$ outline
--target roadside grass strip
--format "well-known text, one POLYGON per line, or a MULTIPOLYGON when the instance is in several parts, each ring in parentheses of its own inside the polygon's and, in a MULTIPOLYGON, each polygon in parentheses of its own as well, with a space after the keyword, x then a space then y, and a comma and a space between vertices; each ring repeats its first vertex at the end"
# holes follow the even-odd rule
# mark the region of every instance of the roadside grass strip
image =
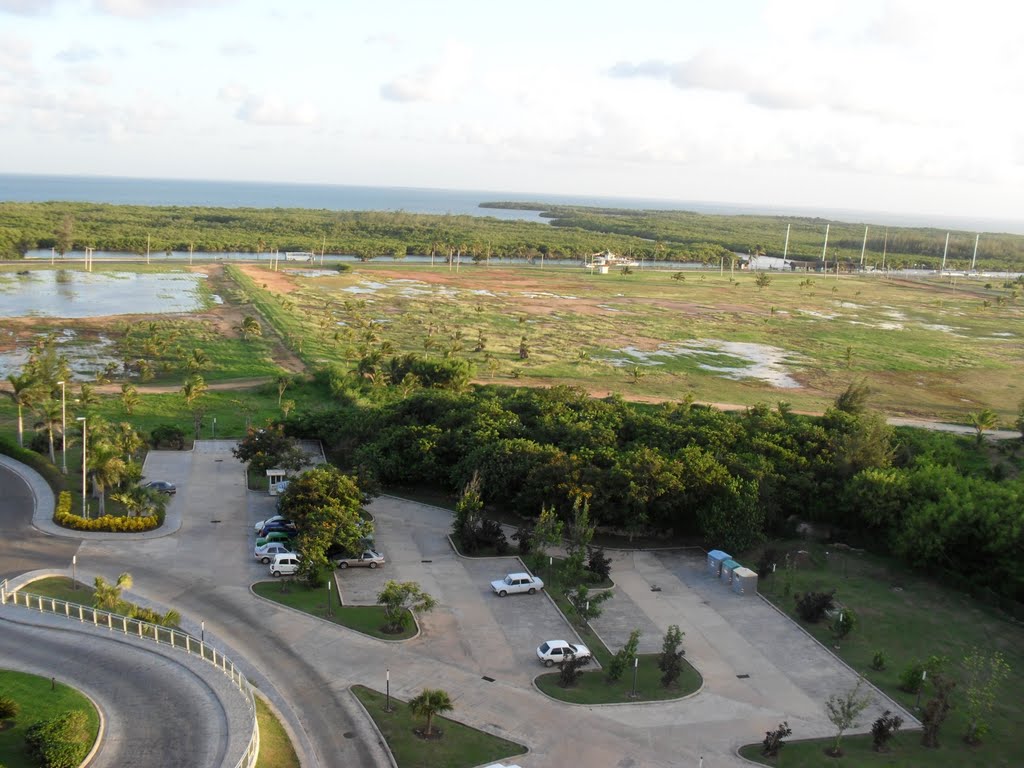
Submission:
POLYGON ((412 716, 407 704, 391 696, 390 701, 392 712, 386 712, 387 696, 381 692, 357 685, 350 689, 363 705, 381 733, 399 768, 470 768, 495 762, 501 759, 525 753, 528 749, 521 744, 492 735, 439 715, 433 717, 432 730, 440 732, 440 737, 427 739, 420 736, 415 732, 424 728, 424 718, 412 716))

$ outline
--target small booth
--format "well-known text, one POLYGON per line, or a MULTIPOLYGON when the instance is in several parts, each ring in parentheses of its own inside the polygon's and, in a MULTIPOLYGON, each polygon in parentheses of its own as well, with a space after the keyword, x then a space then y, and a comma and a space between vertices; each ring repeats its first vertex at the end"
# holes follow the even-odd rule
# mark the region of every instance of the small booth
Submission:
POLYGON ((742 595, 753 595, 757 593, 757 585, 758 577, 757 573, 748 568, 740 566, 733 571, 732 588, 734 593, 742 595))
POLYGON ((715 549, 707 553, 707 565, 708 573, 715 578, 719 578, 721 574, 722 562, 730 558, 730 555, 720 550, 715 549))
POLYGON ((276 468, 266 470, 269 487, 269 494, 273 496, 278 495, 278 484, 286 480, 287 470, 276 468))
POLYGON ((734 560, 728 558, 722 561, 720 580, 726 584, 731 586, 733 579, 733 574, 735 570, 741 567, 739 563, 734 560))

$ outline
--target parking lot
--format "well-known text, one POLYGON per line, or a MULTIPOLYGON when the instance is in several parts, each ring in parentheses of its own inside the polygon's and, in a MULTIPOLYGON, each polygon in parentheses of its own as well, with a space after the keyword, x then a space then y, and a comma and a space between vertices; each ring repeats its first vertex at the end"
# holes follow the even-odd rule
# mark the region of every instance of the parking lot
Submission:
MULTIPOLYGON (((547 699, 534 690, 531 680, 544 670, 535 658, 536 645, 547 639, 576 639, 567 624, 545 594, 496 597, 488 583, 522 567, 515 557, 472 559, 456 556, 447 539, 452 513, 438 508, 391 497, 376 498, 368 509, 375 516, 376 546, 389 562, 376 570, 351 568, 335 576, 347 604, 373 604, 385 580, 414 581, 439 601, 436 610, 420 617, 421 635, 402 644, 374 640, 253 598, 246 589, 251 582, 269 578, 266 567, 253 559, 253 523, 275 513, 275 497, 245 490, 243 472, 221 452, 199 450, 191 456, 154 453, 152 460, 166 463, 167 479, 180 483, 176 504, 183 507, 184 526, 179 534, 139 545, 136 554, 163 555, 188 568, 187 582, 165 585, 173 604, 217 605, 224 617, 231 601, 239 601, 239 614, 260 616, 259 653, 288 653, 265 668, 287 667, 291 677, 321 675, 331 684, 324 694, 343 706, 348 685, 361 682, 381 689, 385 670, 390 668, 392 694, 407 699, 426 687, 442 687, 454 698, 457 719, 529 744, 531 753, 516 760, 523 766, 562 765, 582 761, 594 766, 620 766, 624 755, 633 755, 634 765, 673 766, 700 755, 714 755, 713 766, 740 764, 731 751, 737 744, 760 740, 764 731, 786 718, 801 737, 823 735, 832 731, 823 709, 827 696, 852 686, 856 675, 758 597, 737 597, 702 571, 702 557, 684 553, 613 553, 614 595, 593 625, 612 650, 619 648, 634 627, 642 629, 641 651, 656 652, 670 623, 682 626, 687 657, 704 676, 704 689, 686 700, 641 706, 571 707, 547 699), (578 735, 569 744, 564 737, 566 727, 578 735)), ((240 653, 257 652, 250 626, 236 620, 230 627, 240 653)), ((306 728, 305 694, 291 699, 306 728)), ((157 563, 132 566, 141 572, 155 575, 157 563)))

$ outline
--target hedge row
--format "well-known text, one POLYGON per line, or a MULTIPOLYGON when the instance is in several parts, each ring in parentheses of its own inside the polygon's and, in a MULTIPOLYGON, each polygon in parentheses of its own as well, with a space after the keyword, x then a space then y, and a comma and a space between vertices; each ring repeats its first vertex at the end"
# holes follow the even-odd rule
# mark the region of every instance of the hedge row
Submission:
POLYGON ((63 487, 63 477, 58 469, 45 457, 33 451, 19 446, 14 442, 0 437, 0 454, 6 455, 20 462, 29 466, 43 476, 55 494, 60 493, 63 487))
POLYGON ((108 515, 90 519, 71 513, 71 495, 67 492, 61 492, 53 517, 54 522, 63 527, 81 531, 130 532, 143 532, 158 528, 163 522, 163 515, 154 515, 142 517, 128 517, 108 515))

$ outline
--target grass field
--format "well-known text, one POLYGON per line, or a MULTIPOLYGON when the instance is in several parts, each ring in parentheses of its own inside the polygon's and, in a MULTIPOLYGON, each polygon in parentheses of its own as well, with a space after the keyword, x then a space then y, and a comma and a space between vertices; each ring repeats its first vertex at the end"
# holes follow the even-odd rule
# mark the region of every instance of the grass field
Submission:
POLYGON ((50 679, 20 672, 0 669, 0 694, 14 699, 20 706, 20 712, 9 728, 0 728, 0 764, 10 768, 36 768, 37 764, 26 751, 24 740, 26 730, 35 722, 50 719, 71 710, 81 710, 87 713, 87 729, 90 736, 90 745, 95 742, 99 729, 99 715, 89 699, 74 689, 59 682, 52 690, 50 679))
MULTIPOLYGON (((830 648, 838 644, 837 654, 909 710, 915 706, 916 696, 898 690, 899 675, 912 662, 936 655, 948 658, 947 671, 956 679, 963 681, 963 658, 974 647, 986 652, 1000 650, 1011 668, 1010 676, 1001 686, 991 718, 991 730, 981 747, 970 747, 961 740, 966 727, 963 684, 954 691, 954 707, 940 735, 941 749, 931 751, 919 746, 919 733, 905 733, 900 736, 896 756, 867 755, 871 744, 835 764, 928 766, 975 765, 1010 767, 1024 765, 1024 742, 1017 728, 1024 719, 1024 703, 1019 694, 1024 681, 1024 627, 960 593, 941 587, 893 562, 854 552, 839 552, 803 542, 798 547, 810 551, 812 566, 787 573, 781 570, 759 586, 762 593, 795 618, 793 593, 836 589, 836 601, 855 612, 860 622, 849 637, 837 642, 824 624, 804 626, 830 648), (873 655, 881 649, 888 659, 886 670, 876 671, 870 668, 873 655), (785 596, 788 577, 790 597, 785 596)), ((783 748, 783 766, 825 765, 822 742, 783 748)))
MULTIPOLYGON (((313 270, 272 271, 260 264, 237 264, 204 268, 209 286, 224 301, 191 314, 139 318, 12 319, 9 336, 0 336, 0 355, 48 330, 78 334, 61 346, 69 350, 101 345, 112 361, 152 356, 156 378, 145 386, 166 388, 155 406, 147 394, 139 411, 141 420, 171 419, 191 429, 191 414, 178 391, 187 372, 184 359, 199 347, 210 359, 199 371, 210 384, 252 380, 332 362, 350 369, 363 355, 413 353, 463 358, 473 363, 478 381, 530 385, 575 384, 601 396, 614 392, 636 400, 673 400, 691 396, 703 401, 742 404, 785 401, 798 410, 821 411, 853 381, 865 381, 874 391, 872 404, 890 414, 965 422, 969 414, 989 406, 1011 427, 1024 391, 1024 358, 1016 352, 1024 335, 1024 308, 1019 287, 994 279, 939 278, 891 279, 878 275, 771 274, 768 286, 759 288, 752 273, 643 271, 596 276, 578 268, 541 269, 536 266, 465 266, 461 269, 372 262, 345 273, 313 270), (249 314, 261 321, 263 336, 244 341, 239 325, 249 314)), ((212 434, 212 418, 217 414, 219 435, 235 434, 246 413, 279 414, 275 387, 259 392, 207 393, 201 400, 204 436, 212 434)), ((124 416, 116 397, 105 397, 103 409, 124 416)), ((284 396, 302 407, 299 387, 284 396)), ((10 405, 0 410, 0 420, 10 420, 10 405)), ((145 265, 121 265, 119 269, 144 270, 145 265)), ((117 375, 110 389, 120 390, 117 375)))
MULTIPOLYGON (((253 585, 253 591, 259 596, 379 639, 394 640, 403 640, 414 636, 417 630, 414 622, 410 620, 406 630, 400 634, 389 634, 380 629, 385 623, 384 608, 377 606, 339 606, 335 604, 328 610, 326 586, 321 589, 312 589, 299 582, 287 582, 287 591, 282 593, 282 581, 271 581, 259 582, 253 585)), ((337 600, 337 593, 332 590, 333 600, 337 600)))
POLYGON ((257 718, 260 734, 260 749, 256 768, 299 768, 300 763, 285 729, 261 696, 255 696, 257 718))
MULTIPOLYGON (((412 716, 406 703, 391 697, 392 713, 385 712, 386 698, 384 694, 362 686, 353 686, 352 691, 365 707, 381 732, 399 768, 471 768, 527 752, 525 746, 482 732, 443 716, 435 716, 432 726, 443 734, 439 739, 423 740, 414 733, 414 729, 423 727, 424 720, 412 716)), ((458 716, 457 708, 452 714, 458 716)))
POLYGON ((1024 363, 1014 350, 1024 333, 1024 309, 1011 287, 978 281, 939 279, 896 280, 875 276, 772 275, 770 285, 760 289, 750 273, 694 272, 677 281, 671 272, 644 271, 629 275, 592 276, 581 270, 469 266, 456 273, 446 269, 371 263, 346 273, 315 276, 268 271, 256 266, 233 267, 243 274, 250 296, 306 362, 352 361, 371 348, 463 357, 474 362, 479 380, 543 384, 574 383, 598 393, 617 392, 631 397, 676 399, 691 393, 700 400, 740 403, 786 400, 798 409, 821 410, 853 380, 864 380, 877 392, 874 404, 893 414, 964 419, 968 412, 992 406, 1008 424, 1024 391, 1019 384, 1024 363), (529 357, 521 361, 519 351, 524 338, 529 357))

